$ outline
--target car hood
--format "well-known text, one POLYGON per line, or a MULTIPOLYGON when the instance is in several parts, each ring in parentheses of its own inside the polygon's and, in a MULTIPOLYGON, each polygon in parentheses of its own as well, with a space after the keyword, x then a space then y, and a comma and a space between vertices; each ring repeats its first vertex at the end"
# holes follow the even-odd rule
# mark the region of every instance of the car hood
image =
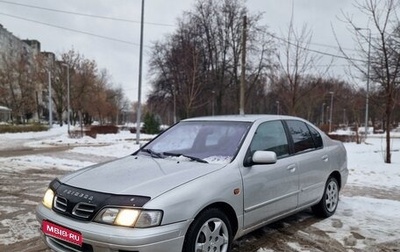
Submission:
POLYGON ((226 164, 216 164, 202 163, 191 161, 185 161, 169 159, 162 159, 143 156, 128 156, 110 162, 92 166, 73 173, 62 178, 59 182, 75 187, 100 192, 124 195, 135 195, 148 196, 153 198, 163 193, 199 177, 203 176, 226 166, 226 164))

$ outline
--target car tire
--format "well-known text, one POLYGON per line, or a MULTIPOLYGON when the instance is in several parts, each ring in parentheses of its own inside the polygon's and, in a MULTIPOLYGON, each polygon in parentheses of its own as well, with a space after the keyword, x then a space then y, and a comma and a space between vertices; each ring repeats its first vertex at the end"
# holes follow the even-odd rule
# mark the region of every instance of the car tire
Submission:
POLYGON ((327 181, 325 187, 323 196, 319 203, 312 207, 313 213, 318 216, 326 218, 332 216, 335 212, 338 204, 339 198, 339 185, 337 179, 333 177, 330 177, 327 181))
POLYGON ((211 208, 205 210, 197 216, 189 228, 186 234, 184 243, 183 248, 183 252, 203 252, 208 251, 225 252, 229 252, 231 248, 232 238, 232 230, 231 225, 229 220, 225 214, 219 210, 215 208, 211 208))

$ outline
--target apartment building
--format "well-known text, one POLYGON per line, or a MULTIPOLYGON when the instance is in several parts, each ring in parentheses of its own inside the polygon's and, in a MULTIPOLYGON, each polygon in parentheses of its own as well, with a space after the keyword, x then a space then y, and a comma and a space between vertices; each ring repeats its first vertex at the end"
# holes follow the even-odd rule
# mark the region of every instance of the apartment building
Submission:
POLYGON ((39 121, 48 117, 48 81, 42 76, 47 76, 45 66, 51 66, 55 61, 55 57, 54 53, 46 52, 41 52, 40 42, 36 40, 22 40, 7 30, 0 23, 0 106, 6 107, 11 109, 11 118, 14 122, 27 121, 39 121), (44 64, 38 65, 36 60, 39 54, 44 60, 44 64))

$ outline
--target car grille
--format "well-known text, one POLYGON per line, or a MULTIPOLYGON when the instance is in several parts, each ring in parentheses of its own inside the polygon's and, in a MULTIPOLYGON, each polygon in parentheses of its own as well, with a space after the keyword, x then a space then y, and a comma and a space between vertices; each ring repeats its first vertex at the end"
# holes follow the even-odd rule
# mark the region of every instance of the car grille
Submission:
POLYGON ((58 196, 56 196, 55 199, 54 207, 58 210, 64 212, 67 210, 68 202, 66 198, 58 196))
POLYGON ((65 215, 71 215, 69 216, 80 218, 78 219, 88 220, 92 217, 95 212, 96 208, 96 205, 88 203, 82 202, 75 203, 68 200, 67 198, 57 195, 55 198, 54 204, 54 208, 56 211, 65 215))
POLYGON ((96 206, 92 204, 86 203, 80 203, 76 204, 72 212, 73 215, 78 217, 87 219, 94 213, 96 206))

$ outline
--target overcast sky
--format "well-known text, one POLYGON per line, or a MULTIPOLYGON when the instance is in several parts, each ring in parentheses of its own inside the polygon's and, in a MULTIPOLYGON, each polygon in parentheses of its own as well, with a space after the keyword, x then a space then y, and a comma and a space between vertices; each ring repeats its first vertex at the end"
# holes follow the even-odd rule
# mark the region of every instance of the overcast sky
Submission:
MULTIPOLYGON (((99 69, 107 69, 116 87, 121 86, 131 101, 137 100, 138 94, 138 68, 139 56, 141 0, 0 0, 0 24, 9 31, 21 39, 35 39, 40 41, 42 51, 54 52, 58 55, 73 48, 88 59, 95 60, 98 65, 99 69), (98 16, 99 18, 78 15, 77 13, 98 16), (132 22, 115 20, 117 19, 131 20, 132 22), (100 17, 111 17, 115 19, 105 19, 100 17), (50 9, 60 10, 64 12, 51 11, 50 9), (33 8, 26 5, 39 7, 33 8)), ((299 28, 306 23, 312 31, 313 35, 311 48, 320 51, 338 54, 338 50, 329 46, 338 47, 331 28, 333 26, 343 46, 350 49, 353 45, 345 24, 339 20, 342 11, 354 15, 357 21, 359 13, 353 6, 355 0, 248 0, 246 3, 251 13, 264 12, 264 19, 262 24, 266 24, 271 32, 281 37, 286 32, 294 5, 294 14, 295 26, 299 28)), ((159 40, 176 29, 176 19, 181 16, 183 12, 192 8, 195 0, 145 0, 144 68, 143 77, 143 98, 149 91, 147 68, 149 49, 153 41, 159 40)), ((332 69, 333 75, 343 76, 343 61, 336 61, 332 69)), ((368 25, 360 19, 356 22, 361 26, 368 25)))

